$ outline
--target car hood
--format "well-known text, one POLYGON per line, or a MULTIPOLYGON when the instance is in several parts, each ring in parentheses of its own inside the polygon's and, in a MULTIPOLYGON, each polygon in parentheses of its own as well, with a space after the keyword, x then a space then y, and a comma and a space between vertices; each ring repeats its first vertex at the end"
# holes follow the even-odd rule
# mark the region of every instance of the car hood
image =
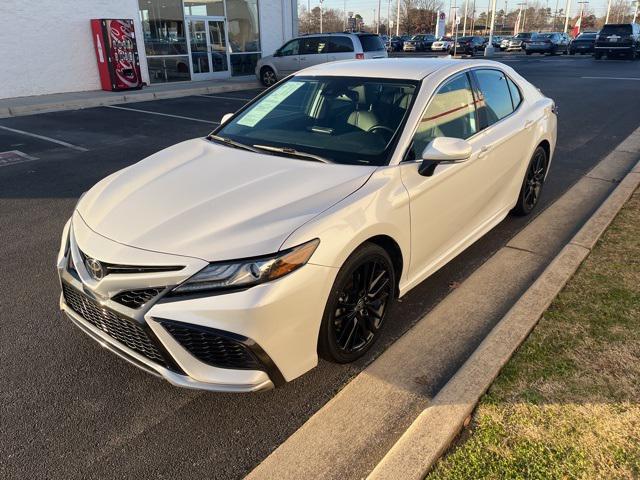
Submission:
POLYGON ((284 241, 295 229, 352 193, 364 184, 377 167, 326 164, 245 151, 212 143, 205 139, 194 139, 167 148, 102 180, 84 195, 78 205, 78 213, 92 230, 119 243, 154 251, 200 258, 209 261, 223 260, 268 254, 279 250, 284 241))

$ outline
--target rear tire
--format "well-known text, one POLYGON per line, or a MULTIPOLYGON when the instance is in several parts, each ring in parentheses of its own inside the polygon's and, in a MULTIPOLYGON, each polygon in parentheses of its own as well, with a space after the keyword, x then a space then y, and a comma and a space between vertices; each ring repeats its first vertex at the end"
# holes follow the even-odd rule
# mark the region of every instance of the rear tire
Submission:
POLYGON ((516 205, 512 211, 515 215, 524 216, 530 214, 538 203, 544 183, 549 163, 547 152, 542 146, 538 146, 533 154, 526 171, 516 205))
POLYGON ((354 361, 364 355, 376 341, 383 326, 386 315, 395 297, 396 276, 390 256, 381 246, 371 243, 365 243, 350 256, 339 270, 329 295, 323 316, 318 339, 318 353, 324 359, 338 363, 346 363, 354 361))

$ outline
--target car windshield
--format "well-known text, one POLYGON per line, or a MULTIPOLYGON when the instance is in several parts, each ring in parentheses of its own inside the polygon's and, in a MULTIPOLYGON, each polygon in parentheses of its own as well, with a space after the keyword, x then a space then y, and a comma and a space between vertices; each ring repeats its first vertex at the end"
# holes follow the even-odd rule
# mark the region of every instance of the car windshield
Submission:
POLYGON ((554 34, 535 34, 532 36, 532 40, 541 40, 553 38, 554 34))
MULTIPOLYGON (((419 86, 419 81, 335 76, 319 77, 296 76, 278 86, 250 104, 232 119, 214 132, 217 137, 262 150, 264 146, 275 147, 324 158, 329 161, 342 164, 384 165, 388 163, 393 147, 412 105, 419 86)), ((272 148, 269 153, 284 154, 289 152, 274 152, 272 148)))
POLYGON ((422 35, 414 35, 412 38, 411 36, 411 40, 420 40, 422 39, 422 35))
POLYGON ((475 37, 469 36, 465 36, 463 37, 459 37, 458 41, 468 41, 473 39, 475 37))
POLYGON ((610 25, 605 25, 602 29, 600 33, 604 35, 632 35, 632 28, 630 24, 620 24, 618 25, 612 24, 610 25))
POLYGON ((532 34, 530 33, 522 33, 518 34, 513 38, 518 39, 526 39, 531 38, 532 34))
POLYGON ((595 39, 596 35, 596 33, 582 33, 576 38, 579 39, 595 39))

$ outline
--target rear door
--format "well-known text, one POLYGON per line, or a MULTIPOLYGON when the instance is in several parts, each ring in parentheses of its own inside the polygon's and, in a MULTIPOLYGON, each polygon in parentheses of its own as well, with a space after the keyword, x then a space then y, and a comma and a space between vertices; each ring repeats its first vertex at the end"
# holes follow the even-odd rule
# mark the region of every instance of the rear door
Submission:
POLYGON ((304 37, 300 39, 300 53, 299 57, 300 65, 300 69, 302 69, 316 65, 328 62, 328 37, 320 36, 313 37, 304 37))
POLYGON ((361 44, 365 59, 378 58, 386 58, 388 55, 383 43, 378 35, 372 34, 368 35, 358 35, 358 40, 359 38, 361 44))
POLYGON ((533 118, 524 118, 528 112, 522 111, 522 94, 516 84, 503 72, 497 69, 474 69, 472 73, 477 90, 480 133, 474 139, 482 144, 481 158, 484 157, 483 165, 485 177, 481 201, 487 208, 484 213, 486 219, 511 207, 517 196, 523 176, 524 169, 528 162, 536 124, 533 118))

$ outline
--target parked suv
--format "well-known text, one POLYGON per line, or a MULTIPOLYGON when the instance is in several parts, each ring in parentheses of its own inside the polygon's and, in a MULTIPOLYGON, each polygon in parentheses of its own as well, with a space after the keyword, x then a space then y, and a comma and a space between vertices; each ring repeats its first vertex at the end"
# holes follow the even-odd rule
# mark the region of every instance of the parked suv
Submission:
POLYGON ((568 52, 570 40, 567 34, 563 33, 534 33, 530 42, 526 44, 526 54, 530 55, 534 53, 547 54, 553 55, 557 53, 567 54, 568 52))
POLYGON ((507 51, 522 50, 526 48, 528 42, 530 42, 533 34, 529 32, 523 32, 525 33, 520 33, 514 36, 509 42, 507 49, 507 51))
POLYGON ((255 72, 262 85, 271 86, 279 80, 299 70, 315 65, 335 61, 353 59, 367 59, 384 58, 388 56, 384 44, 379 36, 375 34, 359 33, 332 33, 307 35, 292 39, 275 51, 273 55, 262 58, 258 61, 255 72))
POLYGON ((608 24, 603 27, 596 38, 595 46, 594 59, 600 59, 604 54, 609 57, 623 55, 629 58, 640 58, 640 25, 630 23, 628 24, 608 24))

